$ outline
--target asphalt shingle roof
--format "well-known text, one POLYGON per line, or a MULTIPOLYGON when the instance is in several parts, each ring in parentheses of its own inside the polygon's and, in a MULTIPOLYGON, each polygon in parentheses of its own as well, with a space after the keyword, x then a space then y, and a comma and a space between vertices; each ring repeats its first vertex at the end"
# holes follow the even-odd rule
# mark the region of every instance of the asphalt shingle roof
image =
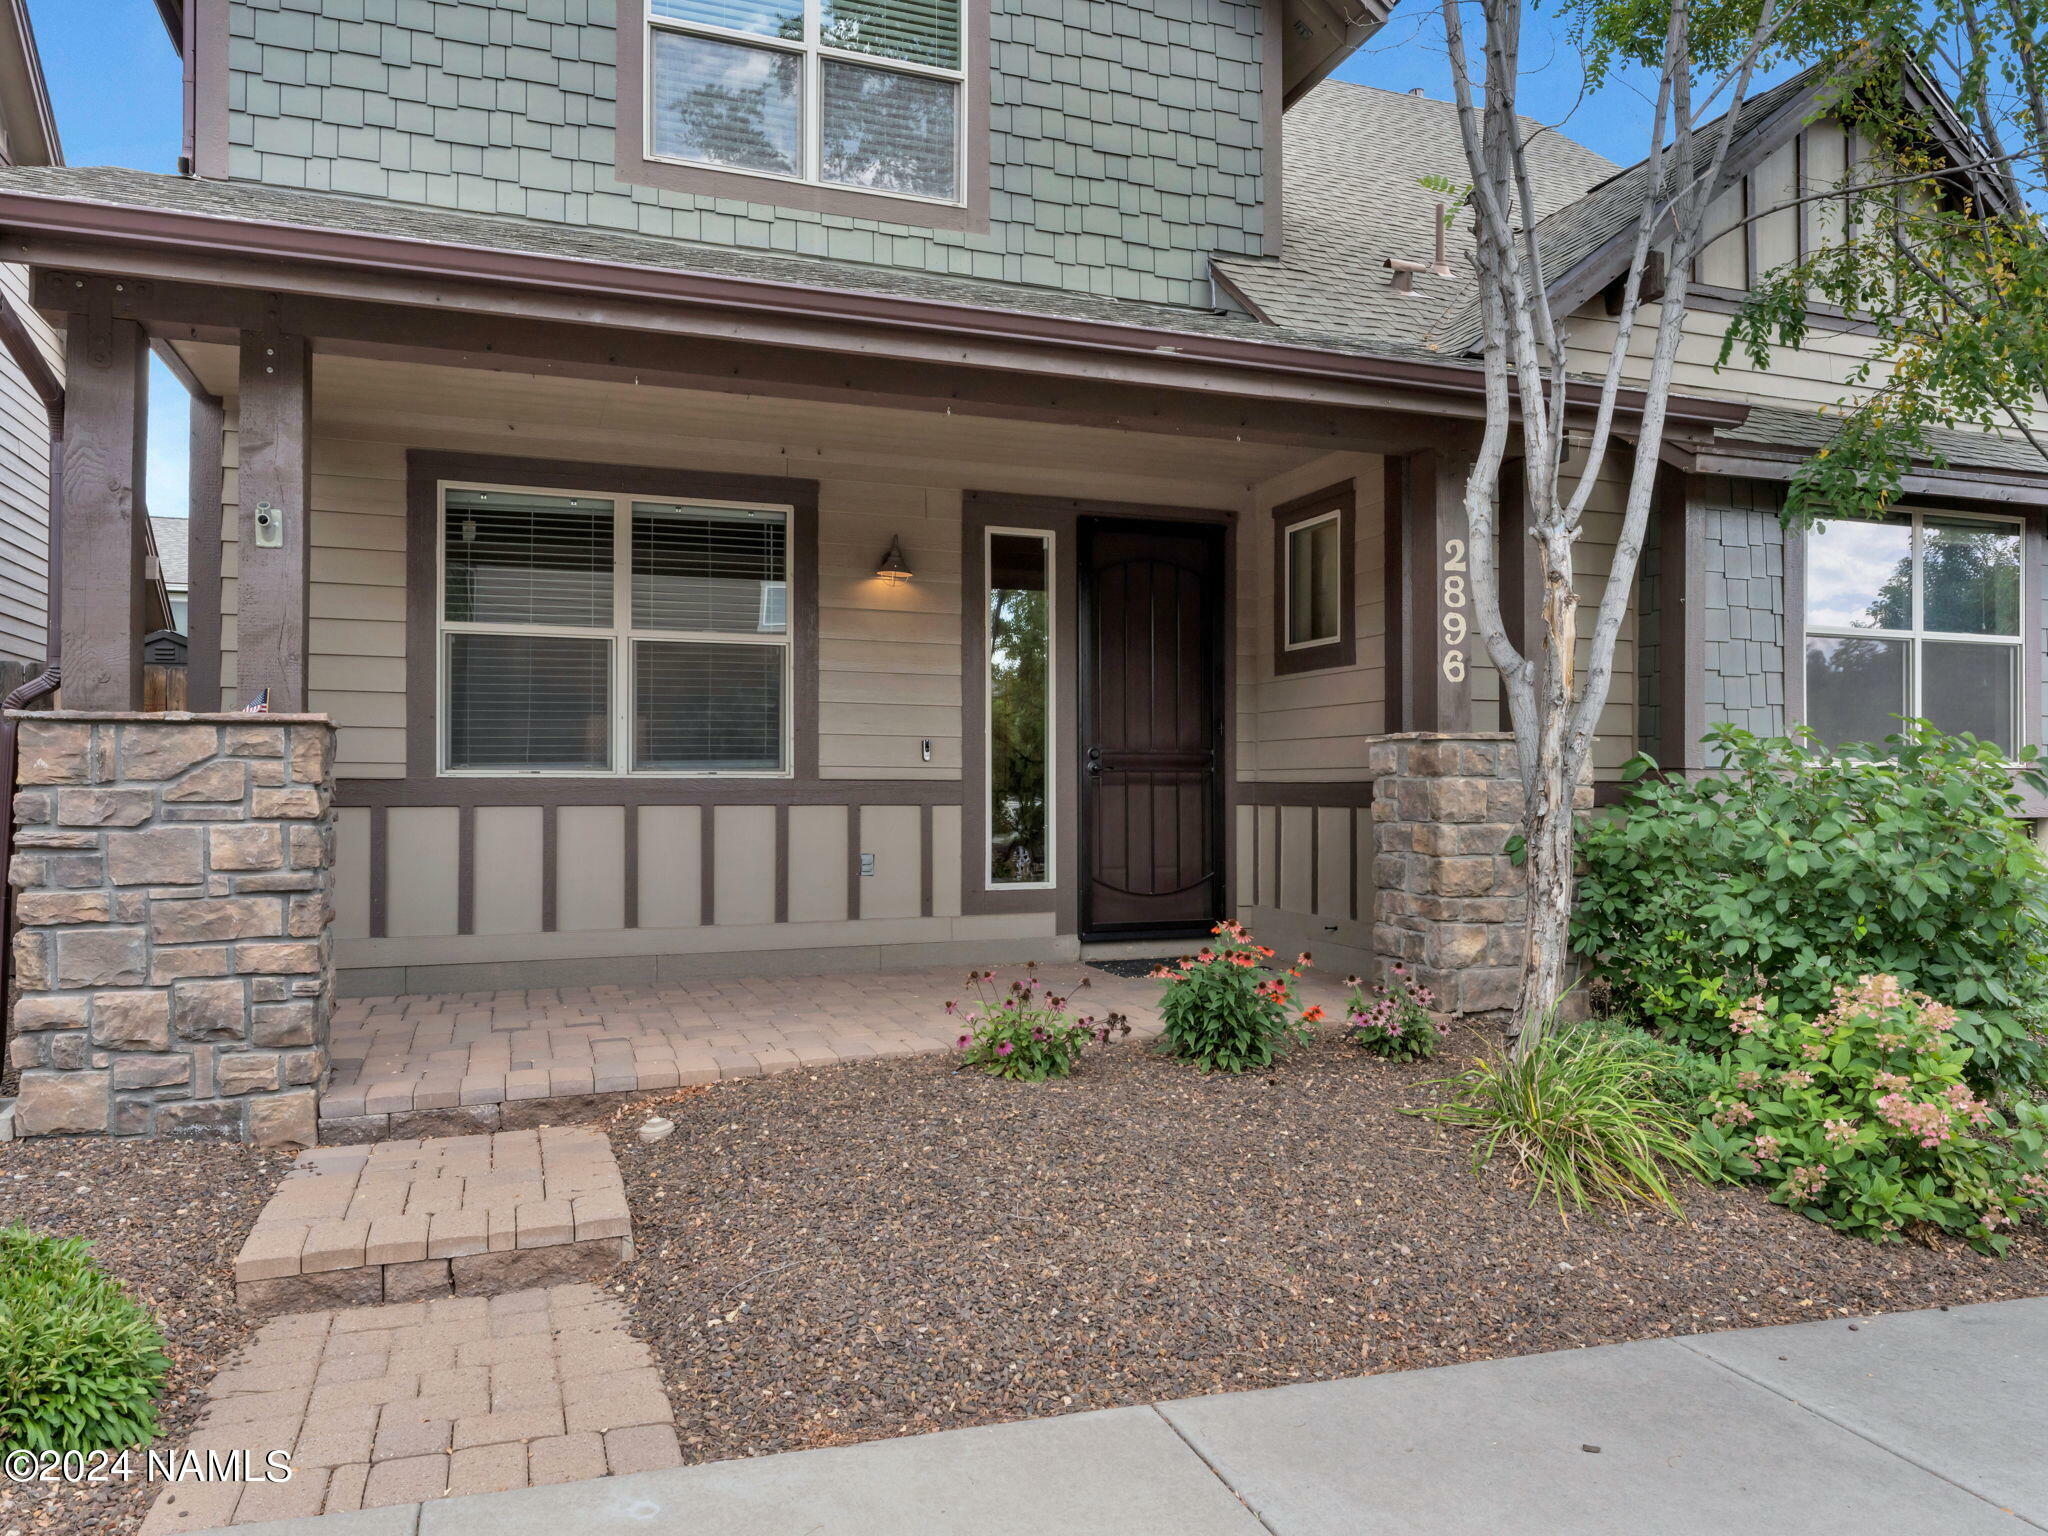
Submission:
MULTIPOLYGON (((1428 346, 1446 312, 1471 297, 1477 283, 1471 260, 1472 222, 1468 211, 1448 236, 1449 279, 1418 273, 1413 297, 1397 293, 1383 264, 1389 256, 1427 262, 1433 255, 1435 208, 1445 197, 1421 185, 1420 178, 1434 174, 1462 188, 1470 183, 1453 103, 1346 82, 1326 81, 1288 111, 1283 139, 1283 246, 1278 259, 1218 258, 1214 264, 1259 310, 1280 325, 1325 328, 1428 346)), ((1554 214, 1618 171, 1613 162, 1551 129, 1523 120, 1538 216, 1554 214)))
POLYGON ((186 519, 151 515, 150 519, 158 558, 161 577, 166 587, 174 592, 188 588, 189 526, 186 519))
POLYGON ((1327 325, 1266 325, 1240 315, 981 279, 875 266, 804 255, 700 244, 668 238, 512 217, 470 213, 336 193, 189 178, 111 167, 0 167, 0 191, 247 222, 359 233, 414 241, 718 277, 767 281, 821 289, 921 299, 991 310, 1127 325, 1255 343, 1303 346, 1349 355, 1447 361, 1415 343, 1342 331, 1327 325))
MULTIPOLYGON (((1714 439, 1716 446, 1732 448, 1754 445, 1808 453, 1830 444, 1838 431, 1839 418, 1793 408, 1756 405, 1741 426, 1716 432, 1714 439)), ((2038 475, 2048 473, 2048 462, 2025 440, 1977 431, 1935 429, 1928 436, 1952 469, 2002 470, 2038 475)))

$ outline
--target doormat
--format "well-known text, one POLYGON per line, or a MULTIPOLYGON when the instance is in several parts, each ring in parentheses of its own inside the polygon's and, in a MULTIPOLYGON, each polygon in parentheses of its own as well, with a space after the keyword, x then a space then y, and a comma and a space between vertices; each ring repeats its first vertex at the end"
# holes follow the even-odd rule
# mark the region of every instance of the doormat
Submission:
POLYGON ((1091 960, 1086 962, 1088 966, 1122 978, 1144 978, 1163 965, 1172 966, 1180 956, 1174 955, 1149 958, 1127 958, 1091 960))

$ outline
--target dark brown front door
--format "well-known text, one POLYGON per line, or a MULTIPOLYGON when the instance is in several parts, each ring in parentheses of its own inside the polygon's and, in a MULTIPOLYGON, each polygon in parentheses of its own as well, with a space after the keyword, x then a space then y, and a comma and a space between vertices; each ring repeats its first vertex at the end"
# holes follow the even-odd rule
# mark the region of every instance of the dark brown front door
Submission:
POLYGON ((1083 933, 1096 936, 1178 935, 1203 931, 1218 917, 1220 895, 1220 660, 1225 625, 1221 599, 1222 530, 1208 525, 1102 520, 1084 520, 1080 533, 1082 671, 1081 682, 1083 933))

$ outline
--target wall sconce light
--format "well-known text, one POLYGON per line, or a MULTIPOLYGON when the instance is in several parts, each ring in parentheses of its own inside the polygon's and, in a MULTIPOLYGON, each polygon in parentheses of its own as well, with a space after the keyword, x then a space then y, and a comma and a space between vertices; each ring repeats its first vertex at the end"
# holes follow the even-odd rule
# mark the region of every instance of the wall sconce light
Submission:
POLYGON ((892 537, 891 543, 881 561, 876 573, 879 578, 894 583, 904 582, 910 580, 913 573, 906 560, 899 537, 892 537))

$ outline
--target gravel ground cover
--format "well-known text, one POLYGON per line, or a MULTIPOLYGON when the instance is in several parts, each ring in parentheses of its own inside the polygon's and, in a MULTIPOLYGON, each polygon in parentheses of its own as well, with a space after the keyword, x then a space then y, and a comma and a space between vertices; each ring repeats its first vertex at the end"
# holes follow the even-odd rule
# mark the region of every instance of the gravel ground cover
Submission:
POLYGON ((1475 1180, 1462 1135, 1399 1114, 1455 1062, 1390 1067, 1344 1044, 1331 1032, 1266 1077, 1212 1078, 1129 1044, 1092 1051, 1074 1080, 1027 1087, 960 1072, 944 1057, 852 1064, 694 1090, 658 1108, 677 1128, 651 1147, 634 1134, 646 1111, 619 1115, 613 1126, 640 1254, 621 1275, 638 1335, 652 1343, 674 1404, 686 1460, 708 1461, 1217 1392, 1653 1337, 2048 1293, 2048 1234, 2029 1228, 2001 1262, 1955 1247, 1867 1246, 1766 1202, 1754 1189, 1690 1187, 1686 1222, 1644 1214, 1565 1221, 1492 1170, 1475 1180))
MULTIPOLYGON (((165 1337, 172 1367, 157 1405, 164 1449, 177 1446, 198 1418, 208 1382, 250 1331, 234 1299, 231 1259, 291 1162, 290 1155, 229 1145, 55 1138, 0 1144, 0 1224, 24 1223, 36 1231, 89 1238, 97 1261, 148 1308, 165 1337)), ((86 1487, 43 1484, 28 1490, 0 1480, 0 1536, 124 1536, 137 1530, 160 1486, 140 1480, 86 1487)))

